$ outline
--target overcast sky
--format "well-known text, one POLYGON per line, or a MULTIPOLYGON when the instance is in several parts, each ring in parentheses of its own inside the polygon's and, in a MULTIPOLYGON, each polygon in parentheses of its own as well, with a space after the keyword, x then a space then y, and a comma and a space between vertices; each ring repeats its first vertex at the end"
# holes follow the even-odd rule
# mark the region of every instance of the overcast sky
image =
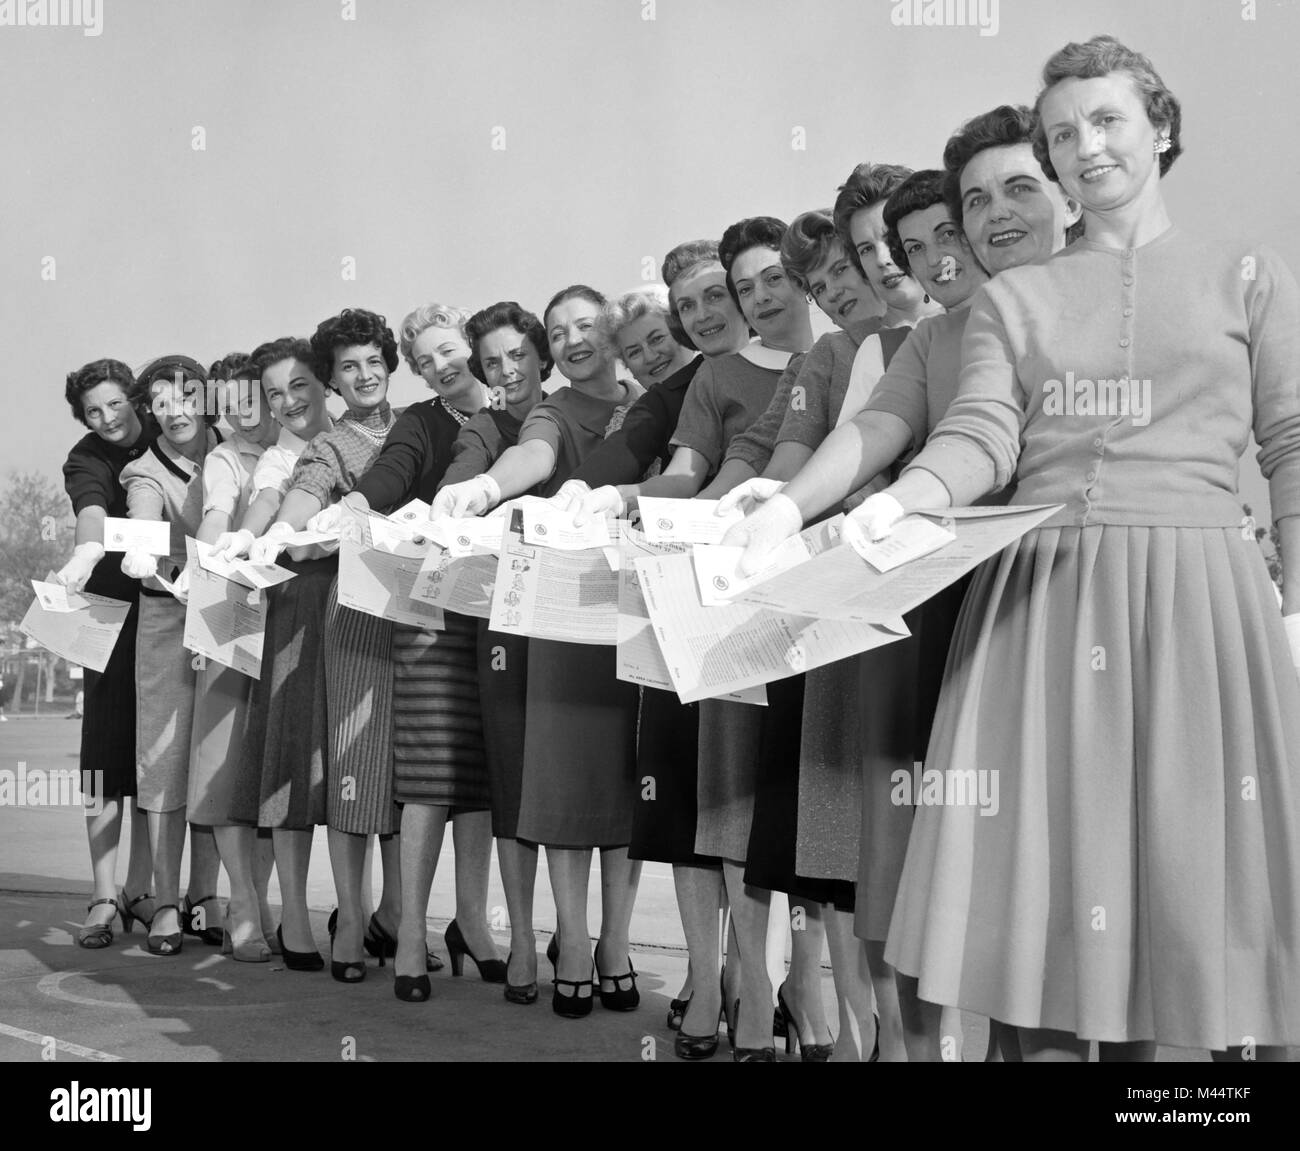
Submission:
MULTIPOLYGON (((1043 61, 1066 41, 1108 31, 1148 54, 1184 104, 1184 152, 1165 188, 1176 222, 1194 232, 1267 242, 1300 270, 1300 160, 1294 116, 1300 105, 1300 4, 1260 0, 1247 21, 1248 0, 999 0, 995 36, 973 27, 896 27, 893 0, 528 0, 103 0, 101 35, 74 28, 0 27, 0 156, 0 312, 4 317, 2 465, 55 475, 79 429, 62 399, 65 372, 94 357, 114 356, 134 365, 159 352, 182 351, 203 360, 285 334, 308 334, 319 320, 349 304, 383 311, 395 325, 410 308, 433 299, 475 308, 509 297, 537 310, 556 289, 579 279, 611 293, 633 288, 673 243, 718 235, 735 218, 827 207, 854 163, 867 159, 937 167, 945 138, 965 119, 1000 102, 1033 102, 1043 61), (345 258, 355 260, 355 281, 342 278, 345 258)), ((422 389, 403 365, 393 383, 397 404, 419 398, 422 389)), ((1260 508, 1265 492, 1252 463, 1243 490, 1260 508)))

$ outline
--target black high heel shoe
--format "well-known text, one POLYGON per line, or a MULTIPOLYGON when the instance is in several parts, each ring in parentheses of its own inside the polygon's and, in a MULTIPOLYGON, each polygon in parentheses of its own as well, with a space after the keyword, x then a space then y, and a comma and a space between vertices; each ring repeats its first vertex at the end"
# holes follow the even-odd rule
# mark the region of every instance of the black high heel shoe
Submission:
POLYGON ((454 918, 449 924, 444 936, 444 941, 449 954, 453 977, 458 977, 462 974, 464 958, 468 956, 474 963, 482 980, 489 983, 505 983, 507 978, 507 967, 505 962, 498 959, 479 960, 469 949, 457 922, 454 918))
MULTIPOLYGON (((539 994, 538 984, 536 980, 526 984, 510 984, 507 978, 504 991, 504 998, 509 1002, 522 1005, 530 1005, 537 1001, 539 994)), ((509 955, 506 964, 508 969, 510 959, 509 955)))
MULTIPOLYGON (((749 1048, 736 1046, 733 1039, 732 1048, 733 1062, 777 1062, 774 1045, 756 1048, 749 1048)), ((732 1020, 729 1024, 729 1030, 738 1024, 739 1008, 740 1002, 738 998, 735 1002, 732 1020)))
MULTIPOLYGON (((386 958, 396 958, 397 939, 378 922, 377 912, 372 914, 363 939, 363 946, 368 955, 378 958, 380 967, 385 966, 386 958)), ((444 966, 442 959, 435 953, 426 948, 426 971, 435 973, 442 970, 444 966)), ((333 923, 337 923, 337 908, 330 918, 333 923)), ((331 929, 331 940, 333 937, 333 929, 331 929)))
POLYGON ((119 892, 119 912, 125 933, 131 933, 135 922, 139 921, 147 932, 152 922, 152 916, 147 918, 134 911, 135 906, 143 902, 154 898, 149 892, 133 897, 127 897, 124 886, 119 892))
POLYGON ((394 991, 396 998, 408 1002, 425 1002, 431 997, 431 984, 427 974, 416 976, 395 975, 394 991))
MULTIPOLYGON (((579 990, 584 987, 592 988, 594 993, 594 979, 582 981, 565 980, 558 977, 553 979, 554 988, 552 1000, 552 1007, 555 1014, 568 1018, 581 1018, 590 1014, 593 1008, 594 994, 583 997, 578 994, 579 990), (571 995, 561 995, 559 990, 562 985, 573 989, 571 995)), ((593 976, 595 971, 593 963, 593 976)))
POLYGON ((168 904, 157 907, 153 918, 150 924, 150 933, 147 938, 147 948, 150 953, 165 956, 177 955, 182 951, 183 937, 183 932, 179 930, 164 936, 157 936, 152 933, 152 922, 156 922, 160 913, 168 909, 176 910, 180 916, 180 907, 175 904, 168 904))
POLYGON ((614 988, 608 992, 601 986, 597 986, 602 1007, 616 1011, 629 1012, 639 1007, 640 997, 636 984, 637 974, 631 965, 629 956, 629 972, 613 977, 597 971, 597 978, 601 984, 607 981, 614 984, 614 988), (628 989, 619 985, 630 980, 631 985, 628 989))
POLYGON ((114 939, 113 923, 121 909, 118 899, 114 897, 95 900, 86 907, 88 915, 98 905, 112 905, 114 912, 106 923, 82 925, 76 930, 76 943, 85 949, 100 949, 110 946, 114 939))
POLYGON ((778 990, 778 1000, 777 1009, 786 1025, 785 1048, 786 1054, 790 1054, 795 1043, 799 1045, 801 1062, 827 1062, 834 1050, 834 1041, 827 1044, 807 1044, 802 1039, 793 1015, 784 998, 784 983, 778 990))
POLYGON ((318 951, 314 950, 301 952, 289 949, 284 943, 282 931, 282 925, 277 926, 276 939, 284 965, 288 969, 298 971, 319 971, 324 969, 324 960, 318 951))
POLYGON ((365 979, 366 969, 364 958, 357 961, 338 961, 333 958, 333 951, 331 946, 330 972, 333 978, 337 981, 350 984, 359 983, 365 979))
POLYGON ((719 1014, 719 1022, 716 1026, 714 1034, 707 1036, 697 1036, 686 1033, 682 1028, 684 1024, 685 1013, 684 1011, 674 1041, 674 1052, 677 1058, 690 1061, 704 1060, 713 1057, 718 1050, 720 1024, 723 1013, 719 1014))
MULTIPOLYGON (((222 918, 219 914, 215 921, 205 912, 198 911, 205 903, 218 901, 214 894, 193 902, 187 894, 184 900, 181 914, 183 934, 199 938, 204 944, 221 947, 223 940, 222 918), (204 926, 198 927, 200 921, 204 926)), ((220 903, 217 909, 220 913, 220 903)))

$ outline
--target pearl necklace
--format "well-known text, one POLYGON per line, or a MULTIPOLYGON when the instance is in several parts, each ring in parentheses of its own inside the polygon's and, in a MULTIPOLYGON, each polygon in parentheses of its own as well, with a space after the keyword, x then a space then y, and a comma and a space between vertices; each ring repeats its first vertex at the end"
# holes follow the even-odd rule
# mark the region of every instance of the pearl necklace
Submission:
POLYGON ((390 410, 388 414, 389 418, 383 427, 378 429, 372 429, 360 420, 353 418, 345 421, 374 444, 382 446, 395 420, 390 410))
POLYGON ((472 417, 460 411, 446 402, 442 397, 438 397, 438 402, 443 409, 456 421, 459 426, 465 426, 472 417))

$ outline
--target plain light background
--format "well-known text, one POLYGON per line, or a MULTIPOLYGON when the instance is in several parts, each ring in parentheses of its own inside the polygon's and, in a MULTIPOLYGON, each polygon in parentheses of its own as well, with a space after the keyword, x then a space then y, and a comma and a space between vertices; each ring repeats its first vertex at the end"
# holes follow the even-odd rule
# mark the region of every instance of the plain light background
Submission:
MULTIPOLYGON (((62 399, 65 373, 92 358, 110 355, 135 365, 160 352, 182 351, 202 361, 285 334, 305 334, 345 305, 374 308, 395 324, 414 306, 435 300, 476 308, 509 297, 536 311, 557 288, 582 280, 612 294, 636 286, 674 243, 721 233, 737 217, 825 208, 854 164, 866 159, 937 167, 946 137, 966 119, 1001 102, 1033 102, 1043 61, 1064 43, 1108 31, 1148 55, 1184 105, 1184 153, 1165 183, 1175 222, 1194 233, 1268 243, 1300 269, 1300 173, 1294 115, 1300 104, 1300 4, 1275 0, 1000 0, 996 36, 971 27, 895 27, 888 0, 356 0, 354 20, 343 20, 346 0, 103 0, 103 35, 86 38, 78 28, 0 28, 0 316, 4 316, 0 467, 57 474, 68 448, 83 433, 62 399), (44 258, 55 258, 56 280, 41 280, 44 258), (355 260, 356 281, 341 278, 344 258, 355 260), (205 149, 193 148, 195 127, 205 130, 205 149)), ((1267 495, 1250 455, 1243 470, 1243 494, 1263 521, 1267 495)), ((401 366, 391 392, 397 405, 422 397, 422 383, 401 366)))

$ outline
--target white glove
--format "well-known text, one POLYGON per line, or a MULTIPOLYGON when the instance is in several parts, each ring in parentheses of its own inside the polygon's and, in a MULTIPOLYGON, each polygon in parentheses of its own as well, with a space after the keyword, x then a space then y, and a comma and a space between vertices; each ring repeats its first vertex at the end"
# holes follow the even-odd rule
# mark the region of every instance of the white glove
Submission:
POLYGON ((191 564, 187 562, 186 566, 181 570, 173 584, 173 595, 182 605, 187 603, 191 580, 191 564))
POLYGON ((350 496, 337 503, 333 504, 312 516, 306 524, 308 530, 326 533, 334 533, 352 538, 359 538, 358 520, 366 515, 366 511, 350 502, 350 496))
POLYGON ((846 517, 846 523, 851 524, 861 531, 872 542, 888 537, 894 526, 906 514, 901 504, 887 492, 879 492, 870 496, 865 500, 846 517))
POLYGON ((81 592, 98 562, 106 553, 101 543, 89 541, 75 546, 71 559, 55 574, 55 580, 63 585, 71 592, 77 593, 81 592))
POLYGON ((773 550, 787 538, 797 533, 803 527, 803 519, 797 505, 787 496, 777 493, 740 523, 733 526, 722 539, 723 546, 742 546, 746 549, 739 562, 739 570, 742 575, 750 575, 762 569, 773 550))
POLYGON ((1282 617, 1291 653, 1293 664, 1300 674, 1300 612, 1282 617))
POLYGON ((144 579, 155 575, 157 571, 157 557, 142 551, 126 551, 121 562, 122 570, 127 576, 138 579, 144 579))
POLYGON ((469 480, 447 486, 437 493, 431 509, 431 519, 443 516, 458 518, 483 515, 501 501, 500 487, 490 475, 484 473, 469 480))
POLYGON ((622 516, 625 510, 624 501, 616 486, 606 485, 590 491, 581 498, 573 511, 573 520, 575 527, 580 527, 593 518, 602 518, 607 514, 622 516))
POLYGON ((759 477, 754 477, 738 485, 720 499, 715 515, 723 516, 728 514, 738 507, 748 516, 786 487, 786 482, 759 477))
POLYGON ((249 551, 249 560, 256 564, 274 564, 287 545, 285 541, 294 533, 293 527, 285 521, 276 521, 263 536, 253 542, 249 551))
POLYGON ((581 506, 582 502, 591 492, 590 486, 584 481, 576 479, 570 479, 564 483, 560 489, 549 500, 557 509, 563 512, 575 512, 581 506))
POLYGON ((251 531, 244 529, 232 532, 223 532, 219 534, 213 545, 213 553, 215 558, 232 561, 247 555, 255 539, 251 531))

